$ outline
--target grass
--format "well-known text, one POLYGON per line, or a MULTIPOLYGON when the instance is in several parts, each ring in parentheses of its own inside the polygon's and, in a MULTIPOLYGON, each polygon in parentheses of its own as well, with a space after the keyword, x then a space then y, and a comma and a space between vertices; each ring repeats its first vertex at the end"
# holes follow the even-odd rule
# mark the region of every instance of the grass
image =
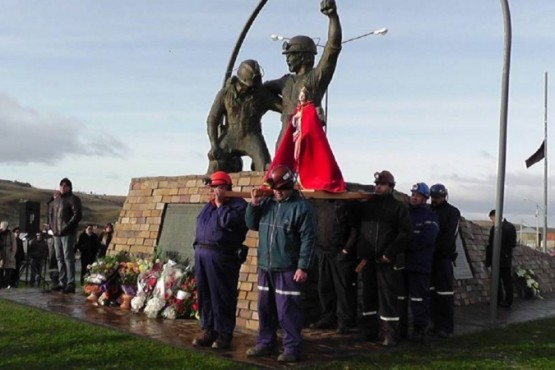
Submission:
MULTIPOLYGON (((0 299, 0 369, 207 369, 239 369, 248 366, 204 353, 180 349, 152 340, 71 319, 67 317, 6 301, 0 299)), ((316 364, 299 363, 300 367, 325 369, 555 369, 555 318, 518 324, 445 340, 435 340, 423 345, 403 344, 392 350, 369 351, 352 358, 316 364)))
POLYGON ((156 341, 85 323, 67 317, 6 301, 0 299, 0 369, 138 369, 234 369, 245 368, 238 364, 221 358, 193 351, 188 351, 160 343, 156 341))
POLYGON ((555 369, 555 319, 540 320, 512 325, 504 328, 499 328, 473 334, 452 338, 448 340, 434 340, 422 345, 414 344, 404 344, 390 351, 379 351, 345 361, 335 361, 318 368, 325 369, 465 369, 555 369))

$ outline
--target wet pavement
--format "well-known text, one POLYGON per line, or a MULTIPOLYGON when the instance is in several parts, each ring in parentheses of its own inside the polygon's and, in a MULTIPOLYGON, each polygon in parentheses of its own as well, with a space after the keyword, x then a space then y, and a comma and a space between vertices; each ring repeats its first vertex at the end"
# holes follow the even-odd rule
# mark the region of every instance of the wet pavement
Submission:
MULTIPOLYGON (((87 302, 85 296, 78 294, 51 293, 38 288, 21 288, 17 289, 0 290, 0 298, 93 323, 141 336, 148 337, 180 348, 193 349, 191 341, 202 333, 198 321, 181 319, 175 320, 161 319, 150 319, 141 313, 137 314, 115 307, 98 306, 87 302)), ((515 323, 551 317, 555 317, 555 296, 550 296, 543 299, 524 299, 516 298, 511 310, 499 309, 496 321, 491 323, 489 306, 484 304, 455 308, 455 335, 462 335, 485 330, 495 326, 504 326, 515 323)), ((302 362, 297 363, 302 366, 312 365, 362 355, 370 351, 382 351, 387 350, 372 343, 355 341, 356 330, 341 336, 333 331, 327 331, 306 329, 302 332, 305 340, 302 362)), ((239 328, 235 332, 231 350, 196 349, 259 367, 273 368, 283 366, 276 361, 276 356, 257 358, 246 358, 245 351, 254 344, 256 332, 239 328)), ((397 348, 402 349, 405 344, 401 343, 397 348)))

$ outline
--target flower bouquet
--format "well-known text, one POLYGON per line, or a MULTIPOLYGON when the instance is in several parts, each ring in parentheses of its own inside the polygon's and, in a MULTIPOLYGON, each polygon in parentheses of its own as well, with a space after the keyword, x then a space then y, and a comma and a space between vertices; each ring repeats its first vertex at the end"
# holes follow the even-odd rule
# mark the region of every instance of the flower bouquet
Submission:
POLYGON ((98 299, 106 289, 105 285, 109 281, 114 280, 117 270, 118 263, 116 258, 108 255, 105 259, 100 259, 92 264, 87 266, 87 275, 84 279, 86 283, 83 289, 83 293, 88 296, 87 300, 91 302, 97 302, 98 299))
POLYGON ((199 319, 197 297, 196 282, 192 268, 188 266, 185 270, 185 272, 174 296, 169 299, 167 307, 163 310, 162 315, 164 318, 173 319, 181 317, 194 317, 199 319))
POLYGON ((527 298, 538 298, 542 299, 540 286, 535 274, 531 269, 519 268, 515 271, 514 275, 517 291, 519 296, 527 298))
POLYGON ((144 312, 150 318, 156 318, 160 312, 174 295, 179 285, 183 272, 180 268, 177 267, 175 261, 169 260, 163 267, 162 271, 154 289, 152 296, 147 302, 144 312))
POLYGON ((135 296, 131 302, 131 308, 133 312, 138 312, 144 307, 147 300, 151 297, 158 280, 162 271, 162 263, 158 260, 150 266, 146 264, 145 265, 141 264, 139 267, 140 272, 138 277, 137 284, 137 291, 135 296))

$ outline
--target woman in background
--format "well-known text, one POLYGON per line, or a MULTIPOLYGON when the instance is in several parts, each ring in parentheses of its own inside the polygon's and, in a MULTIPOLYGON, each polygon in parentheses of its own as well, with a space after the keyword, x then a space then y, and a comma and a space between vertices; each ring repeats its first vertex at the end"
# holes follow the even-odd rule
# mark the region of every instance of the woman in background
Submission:
POLYGON ((103 258, 105 257, 113 235, 113 224, 111 223, 107 223, 105 227, 103 232, 100 235, 100 247, 98 253, 98 258, 103 258))

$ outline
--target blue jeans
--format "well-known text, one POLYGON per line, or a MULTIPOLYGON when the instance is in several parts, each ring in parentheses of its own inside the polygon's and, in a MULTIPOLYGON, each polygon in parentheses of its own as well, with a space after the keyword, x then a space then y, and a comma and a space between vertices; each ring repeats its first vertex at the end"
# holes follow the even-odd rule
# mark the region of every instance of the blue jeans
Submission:
POLYGON ((59 274, 59 283, 65 287, 75 287, 75 255, 74 250, 76 237, 75 233, 70 235, 60 236, 54 236, 54 245, 59 274))

